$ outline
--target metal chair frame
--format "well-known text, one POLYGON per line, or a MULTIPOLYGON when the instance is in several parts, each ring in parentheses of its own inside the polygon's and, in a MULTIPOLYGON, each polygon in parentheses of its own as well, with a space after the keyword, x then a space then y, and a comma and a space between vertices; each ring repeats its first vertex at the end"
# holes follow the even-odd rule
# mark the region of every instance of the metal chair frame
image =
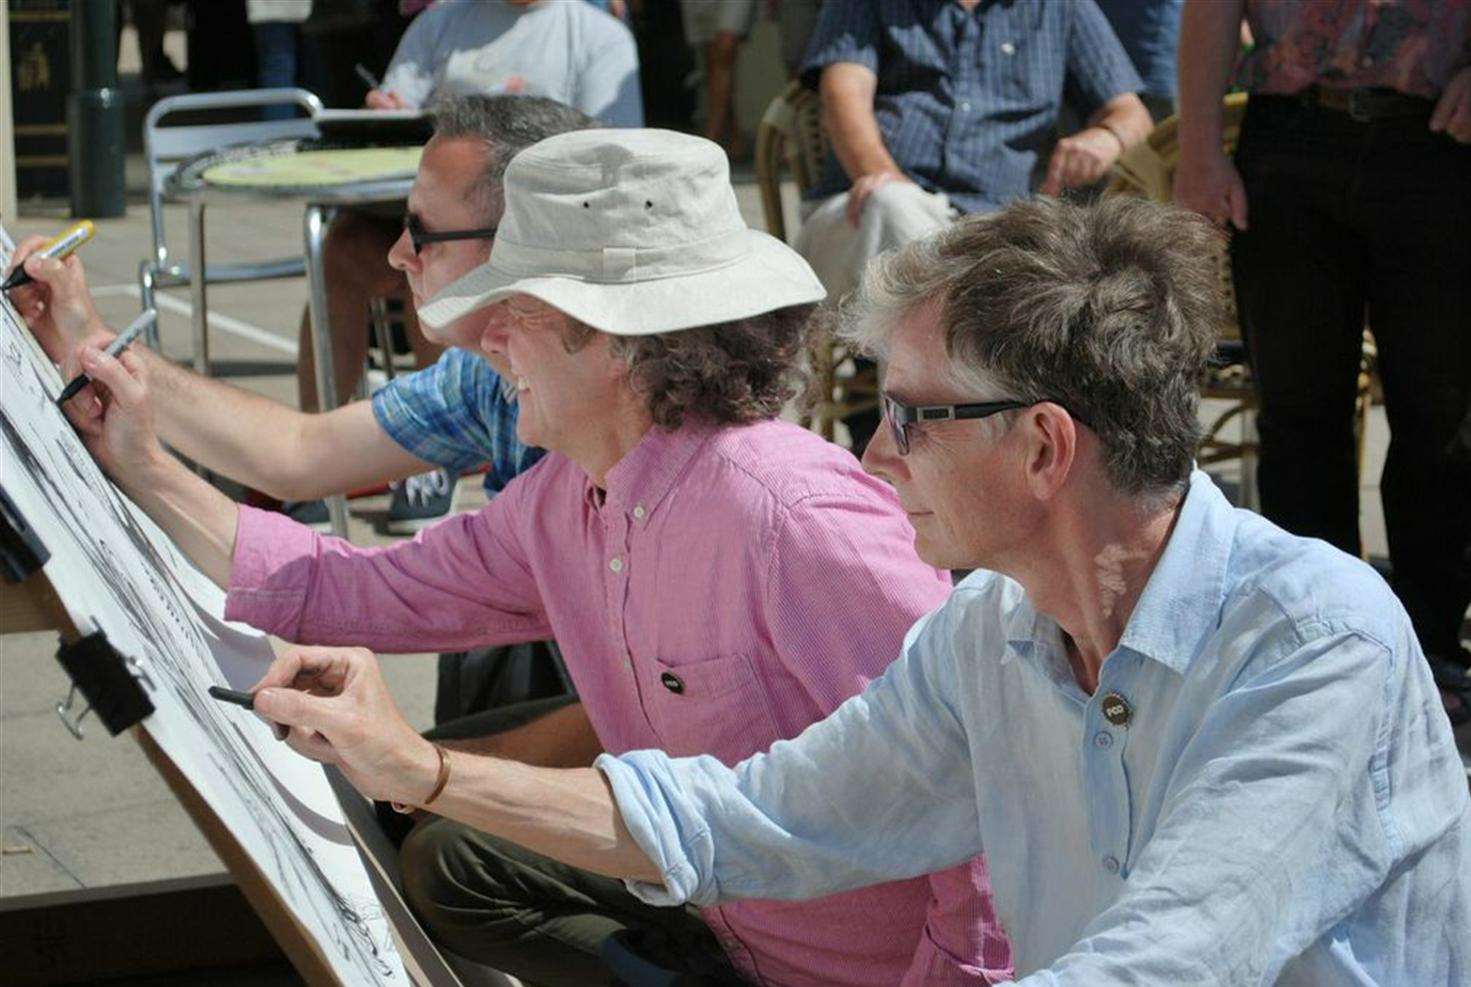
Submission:
MULTIPOLYGON (((163 215, 164 190, 167 180, 180 163, 203 152, 240 144, 317 137, 316 116, 323 108, 318 96, 301 88, 272 88, 229 92, 179 95, 157 101, 146 114, 143 133, 148 182, 148 196, 153 244, 151 255, 139 265, 140 302, 143 309, 153 307, 157 289, 192 284, 198 258, 191 257, 188 263, 175 260, 167 243, 163 215), (284 105, 300 106, 309 115, 292 119, 225 124, 191 124, 163 126, 164 118, 183 112, 284 105)), ((203 266, 204 283, 227 283, 303 276, 305 272, 304 258, 296 257, 203 266)), ((195 339, 196 361, 207 351, 207 339, 195 339)), ((158 348, 157 326, 150 331, 149 345, 158 348)), ((196 326, 208 321, 196 316, 196 326)))

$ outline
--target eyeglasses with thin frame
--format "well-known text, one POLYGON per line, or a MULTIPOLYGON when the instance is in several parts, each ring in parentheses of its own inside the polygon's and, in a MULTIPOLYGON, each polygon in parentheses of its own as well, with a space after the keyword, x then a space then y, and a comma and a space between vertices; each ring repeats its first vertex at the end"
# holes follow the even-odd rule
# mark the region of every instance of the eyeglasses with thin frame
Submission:
MULTIPOLYGON (((887 394, 882 394, 883 412, 899 455, 907 455, 910 449, 910 428, 914 425, 927 422, 954 420, 980 420, 1002 412, 1028 407, 1040 402, 1030 402, 1011 400, 943 405, 907 405, 887 394)), ((1081 418, 1069 411, 1070 416, 1082 423, 1081 418)), ((1050 401, 1066 409, 1059 402, 1050 401)))
POLYGON ((406 214, 403 221, 404 229, 409 236, 414 254, 419 255, 424 245, 429 244, 472 239, 493 239, 499 227, 487 227, 472 229, 435 232, 426 231, 418 217, 412 214, 406 214))

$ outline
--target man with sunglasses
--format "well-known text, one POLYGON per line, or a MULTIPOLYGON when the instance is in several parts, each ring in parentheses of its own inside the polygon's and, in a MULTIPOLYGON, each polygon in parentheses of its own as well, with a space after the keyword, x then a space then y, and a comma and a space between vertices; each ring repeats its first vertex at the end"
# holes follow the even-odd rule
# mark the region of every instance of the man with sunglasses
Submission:
MULTIPOLYGON (((161 434, 172 447, 212 471, 284 500, 303 500, 395 480, 436 466, 454 471, 487 465, 485 488, 492 494, 538 459, 541 451, 524 445, 515 438, 516 413, 496 366, 477 352, 483 317, 429 329, 436 343, 449 347, 431 368, 394 378, 368 402, 353 402, 325 414, 305 413, 219 380, 204 378, 144 348, 138 351, 156 383, 156 413, 161 434)), ((518 96, 473 96, 447 101, 437 109, 435 137, 427 144, 388 263, 406 284, 416 306, 487 259, 502 207, 501 174, 514 153, 547 136, 593 125, 591 118, 546 98, 518 96)), ((12 293, 12 299, 49 356, 71 374, 79 342, 104 346, 113 336, 95 312, 77 254, 64 262, 28 259, 43 241, 33 237, 18 246, 15 264, 25 264, 36 283, 12 293)), ((72 412, 89 418, 99 412, 97 396, 85 390, 72 403, 72 412)))
MULTIPOLYGON (((542 452, 516 438, 517 409, 500 375, 504 368, 476 352, 484 317, 429 330, 434 342, 448 347, 431 367, 395 378, 367 401, 351 402, 326 414, 306 413, 219 380, 201 376, 142 347, 134 348, 156 382, 156 413, 160 433, 171 446, 212 471, 287 502, 311 503, 330 494, 402 479, 390 508, 389 527, 401 534, 447 513, 454 476, 484 464, 484 489, 492 496, 539 459, 542 452), (412 495, 437 483, 447 488, 437 497, 412 495)), ((436 108, 436 135, 426 146, 404 217, 383 269, 407 286, 415 307, 487 258, 502 208, 501 176, 511 155, 546 136, 590 126, 592 119, 551 99, 529 96, 471 96, 445 101, 436 108)), ((442 657, 436 722, 511 702, 559 695, 567 691, 563 674, 539 644, 442 657)), ((104 347, 114 334, 103 326, 88 295, 78 255, 63 262, 36 259, 26 266, 37 282, 10 295, 48 355, 73 374, 78 341, 104 347)), ((364 333, 336 333, 337 345, 357 341, 336 354, 336 367, 363 367, 364 333)), ((97 397, 88 389, 71 402, 73 412, 88 417, 98 414, 97 397)), ((36 236, 18 245, 15 264, 24 263, 45 241, 36 236)), ((327 278, 363 278, 363 273, 333 266, 327 278)))
POLYGON ((1043 198, 966 220, 873 262, 848 316, 847 340, 884 360, 889 424, 866 449, 865 468, 893 483, 927 563, 975 569, 938 609, 919 619, 883 676, 798 736, 734 765, 648 749, 600 756, 592 767, 555 771, 488 757, 442 756, 401 722, 370 655, 345 649, 303 649, 276 662, 254 700, 257 713, 292 727, 294 747, 336 764, 374 797, 407 802, 595 873, 620 877, 648 904, 728 907, 745 899, 803 900, 946 867, 984 849, 1019 983, 1032 987, 1109 984, 1466 984, 1471 966, 1471 803, 1454 740, 1408 616, 1373 569, 1321 541, 1298 538, 1231 504, 1192 461, 1199 435, 1198 387, 1223 314, 1210 224, 1178 209, 1120 196, 1089 207, 1043 198))

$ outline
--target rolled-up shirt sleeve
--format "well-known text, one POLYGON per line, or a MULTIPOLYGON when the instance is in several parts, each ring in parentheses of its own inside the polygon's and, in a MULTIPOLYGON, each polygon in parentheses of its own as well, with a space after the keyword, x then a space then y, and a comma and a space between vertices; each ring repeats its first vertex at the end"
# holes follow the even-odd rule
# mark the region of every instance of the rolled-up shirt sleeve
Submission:
POLYGON ((874 0, 828 0, 822 8, 804 57, 800 77, 804 86, 816 89, 823 68, 841 62, 862 65, 877 74, 879 67, 880 24, 874 0))
MULTIPOLYGON (((1286 964, 1335 927, 1383 883, 1396 856, 1394 824, 1387 814, 1393 654, 1385 645, 1352 632, 1327 632, 1286 646, 1281 655, 1253 664, 1211 708, 1174 770, 1154 834, 1132 868, 1118 900, 1092 921, 1074 947, 1048 967, 1019 982, 1030 987, 1128 982, 1144 984, 1275 983, 1286 964)), ((1448 810, 1424 825, 1437 833, 1452 825, 1458 813, 1448 810)), ((1066 887, 1048 890, 1066 896, 1066 887)))
POLYGON ((385 548, 362 549, 344 540, 324 536, 279 514, 241 507, 225 615, 296 643, 362 646, 385 652, 422 652, 545 639, 552 635, 535 583, 514 531, 519 480, 478 512, 455 515, 407 541, 385 548))
POLYGON ((704 907, 743 898, 799 900, 947 869, 981 851, 973 784, 964 732, 949 698, 954 695, 951 654, 925 655, 926 628, 943 610, 911 629, 906 654, 863 692, 791 741, 783 741, 731 768, 708 756, 674 759, 658 751, 638 751, 597 759, 632 837, 660 868, 664 886, 629 882, 630 889, 645 900, 662 906, 690 902, 704 907))

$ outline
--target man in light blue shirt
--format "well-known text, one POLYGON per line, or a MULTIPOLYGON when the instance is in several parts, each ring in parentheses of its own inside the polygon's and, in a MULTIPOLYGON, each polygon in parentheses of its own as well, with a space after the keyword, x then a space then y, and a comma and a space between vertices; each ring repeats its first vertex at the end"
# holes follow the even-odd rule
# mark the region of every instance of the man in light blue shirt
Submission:
POLYGON ((856 315, 856 341, 888 357, 886 419, 864 463, 896 484, 926 562, 981 568, 908 634, 903 657, 875 684, 795 740, 729 769, 707 759, 674 760, 651 751, 600 760, 631 838, 654 860, 663 883, 637 886, 649 901, 668 904, 748 897, 800 898, 938 868, 984 850, 1019 976, 1028 984, 1466 984, 1471 973, 1471 803, 1450 729, 1407 615, 1371 568, 1321 542, 1292 537, 1256 515, 1234 509, 1192 461, 1197 382, 1218 323, 1210 232, 1180 214, 1143 203, 1109 201, 1094 209, 1041 200, 958 225, 870 267, 856 315))
POLYGON ((370 655, 339 655, 350 684, 329 701, 261 693, 256 710, 327 737, 324 751, 368 792, 402 801, 443 790, 435 811, 583 868, 626 878, 637 895, 656 905, 709 904, 744 898, 803 899, 942 869, 984 851, 1018 976, 1025 984, 1465 984, 1471 981, 1471 802, 1451 731, 1408 618, 1387 586, 1363 562, 1232 507, 1191 461, 1198 436, 1197 389, 1222 314, 1214 261, 1217 233, 1201 218, 1141 200, 1114 198, 1088 208, 1044 197, 964 220, 874 262, 850 311, 849 340, 885 360, 884 428, 867 448, 865 466, 894 483, 927 563, 979 569, 908 633, 900 660, 826 719, 736 766, 645 751, 600 757, 593 768, 559 772, 490 759, 455 758, 448 773, 394 710, 370 655))

